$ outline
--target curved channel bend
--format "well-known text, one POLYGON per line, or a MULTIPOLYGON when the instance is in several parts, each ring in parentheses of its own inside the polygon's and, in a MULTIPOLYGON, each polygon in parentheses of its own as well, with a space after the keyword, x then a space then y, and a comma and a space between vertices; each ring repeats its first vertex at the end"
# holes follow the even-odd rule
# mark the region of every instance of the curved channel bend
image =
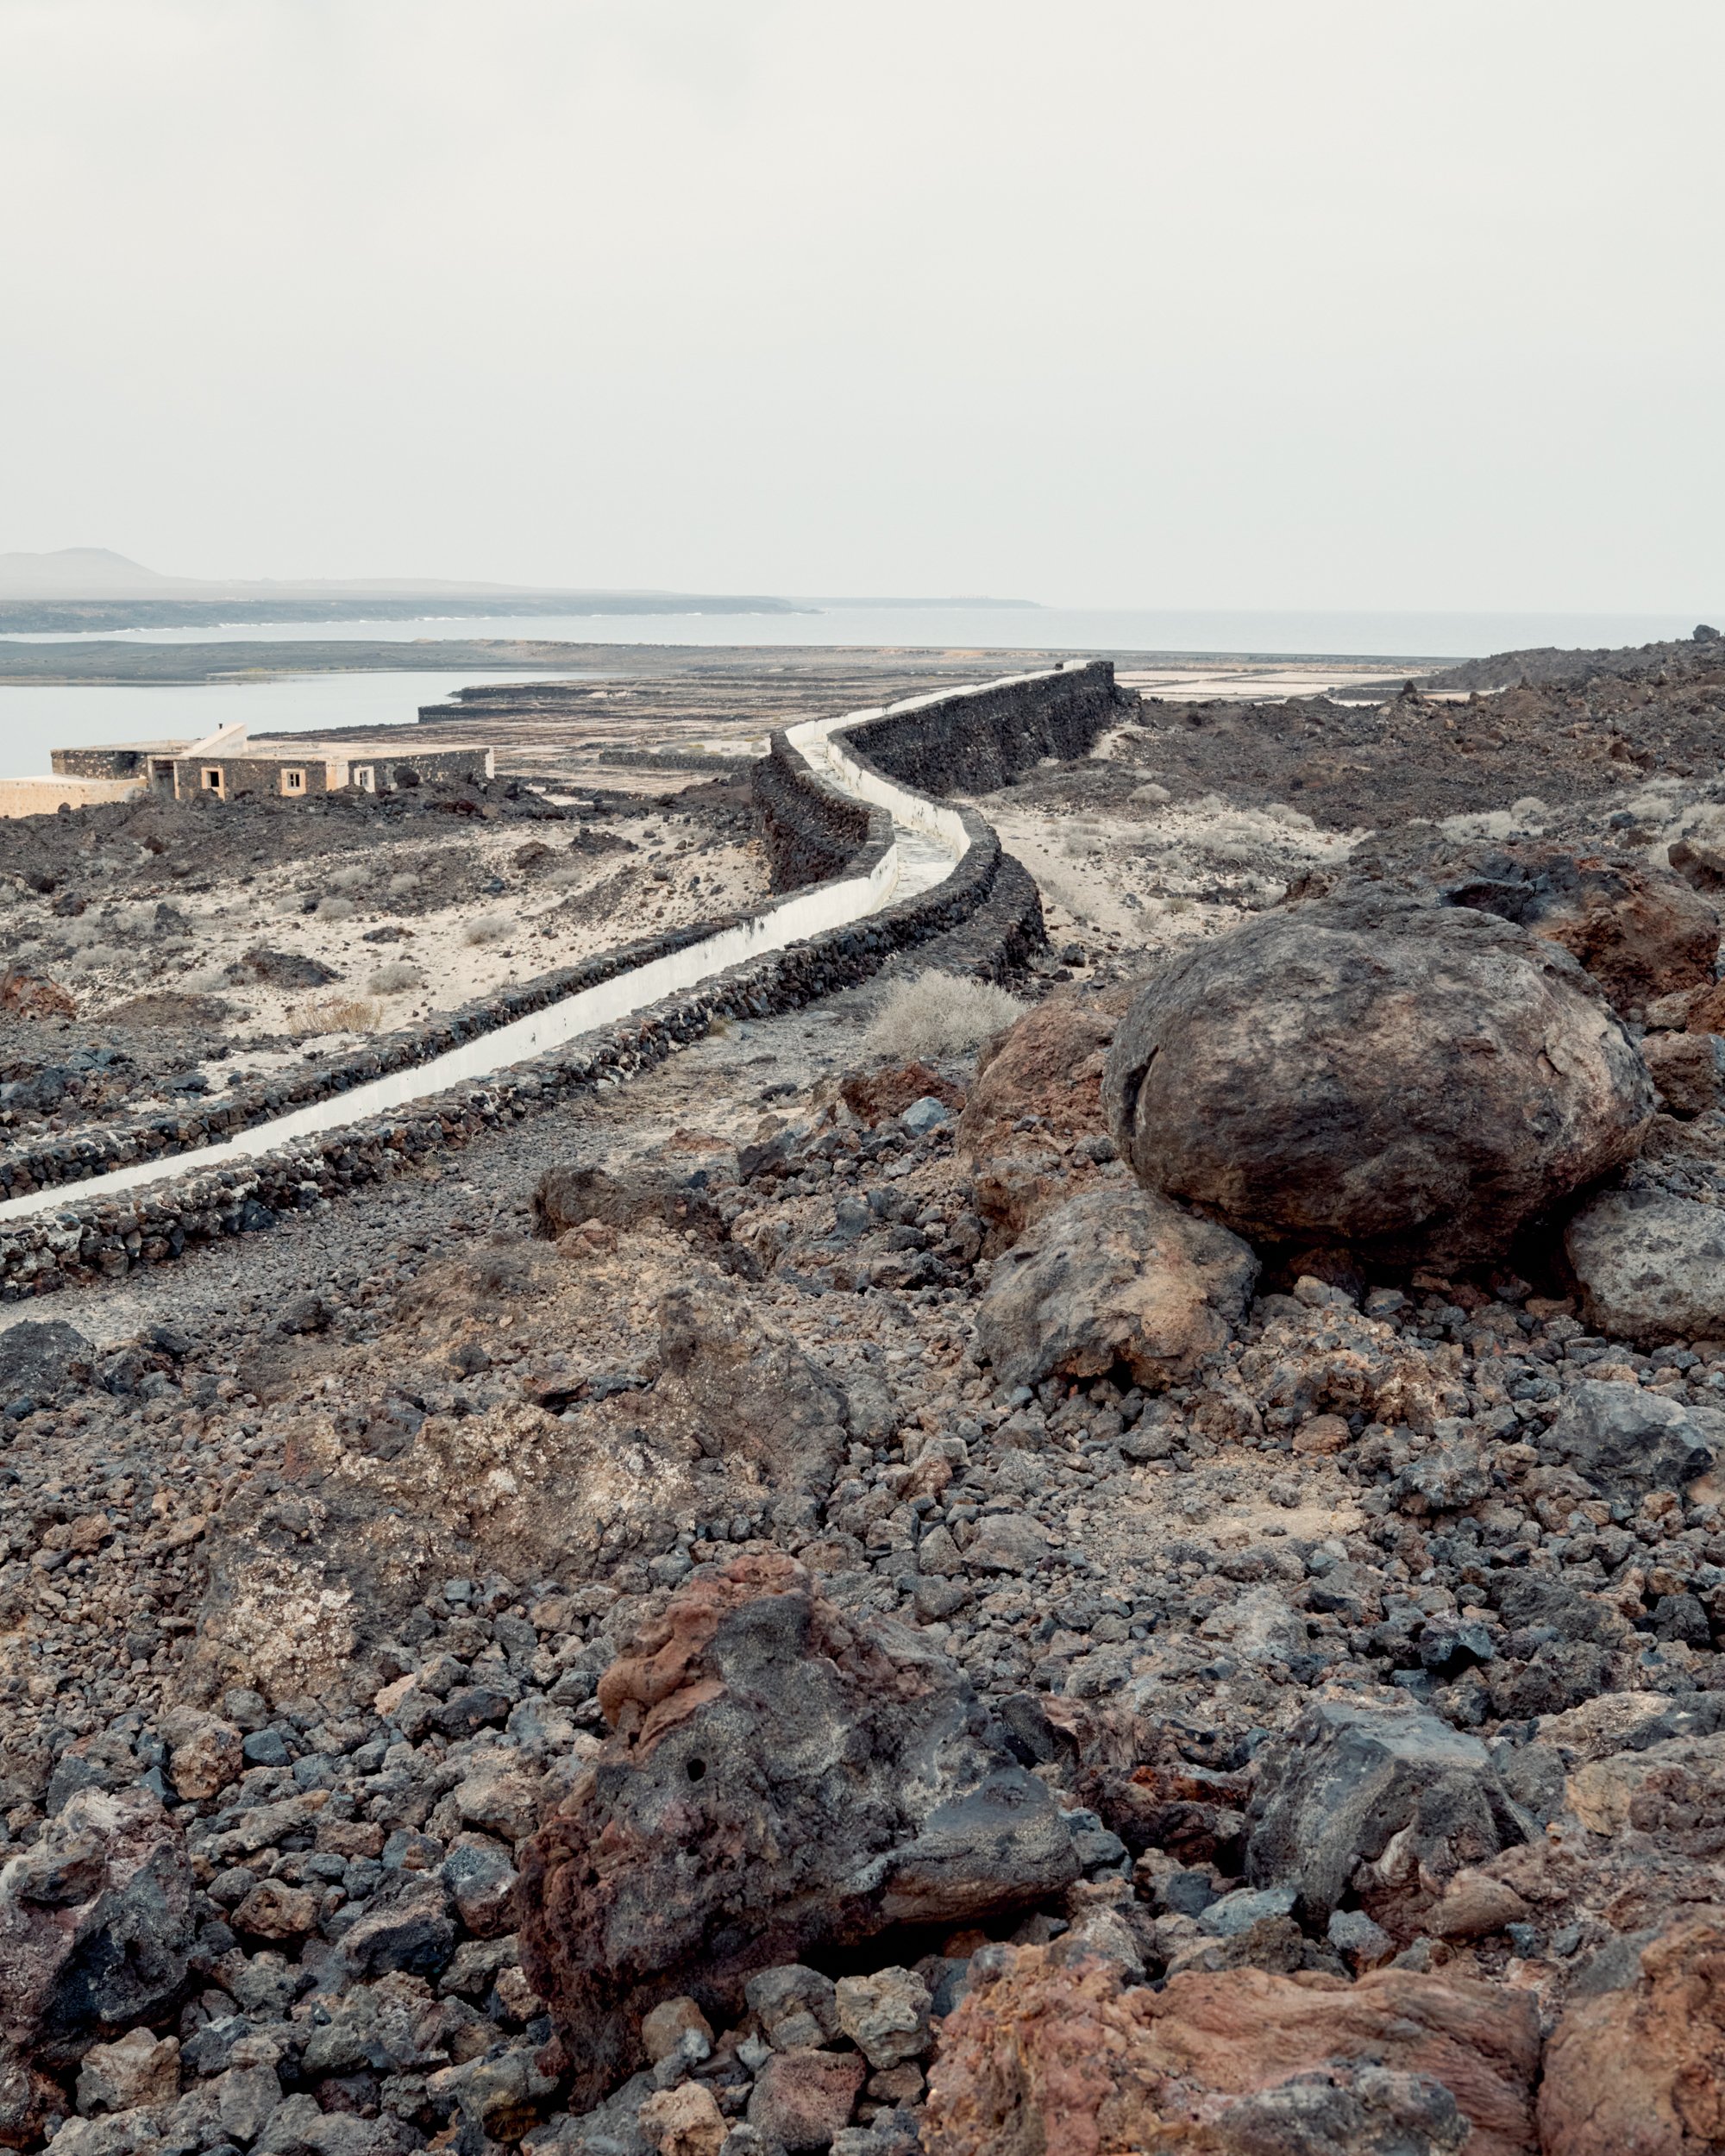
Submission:
MULTIPOLYGON (((843 876, 800 892, 741 923, 502 1025, 442 1054, 248 1129, 228 1139, 0 1201, 0 1222, 25 1218, 263 1155, 295 1138, 364 1122, 562 1047, 592 1031, 612 1025, 748 959, 853 922, 931 887, 950 875, 970 843, 959 814, 896 783, 850 755, 842 739, 846 730, 867 721, 950 699, 950 688, 888 706, 804 722, 787 730, 789 744, 822 780, 850 798, 885 808, 893 820, 894 841, 866 875, 843 876)), ((1003 684, 975 684, 973 693, 1003 684)))

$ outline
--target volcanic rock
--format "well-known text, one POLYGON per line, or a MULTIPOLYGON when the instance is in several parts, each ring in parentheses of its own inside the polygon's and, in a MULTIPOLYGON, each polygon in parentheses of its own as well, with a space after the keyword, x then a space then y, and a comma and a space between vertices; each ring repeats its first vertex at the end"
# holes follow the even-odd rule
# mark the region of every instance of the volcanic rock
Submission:
POLYGON ((1105 1059, 1118 1014, 1070 996, 1056 996, 1038 1006, 984 1051, 956 1132, 957 1147, 972 1161, 976 1209, 1000 1244, 1015 1240, 1032 1221, 1070 1194, 1070 1149, 1076 1140, 1104 1140, 1107 1131, 1100 1094, 1105 1059))
POLYGON ((96 2042, 118 2036, 173 2007, 186 1981, 193 1935, 193 1882, 182 1835, 152 1794, 136 1787, 114 1793, 91 1787, 78 1790, 47 1824, 40 1839, 0 1872, 0 2141, 22 2140, 45 2093, 32 2071, 68 2066, 96 2042))
POLYGON ((665 1384, 689 1420, 703 1451, 710 1457, 752 1459, 779 1490, 825 1493, 842 1454, 849 1407, 844 1395, 787 1338, 764 1324, 739 1294, 692 1284, 671 1290, 661 1307, 661 1346, 665 1384))
POLYGON ((956 1666, 894 1621, 844 1620, 793 1559, 762 1555, 697 1574, 601 1679, 599 1700, 614 1733, 593 1767, 522 1852, 522 1966, 550 2009, 579 2098, 590 2103, 641 2061, 641 2016, 662 1998, 687 1993, 715 2024, 740 2008, 747 1978, 821 1948, 853 1945, 898 1923, 969 1923, 1025 1906, 1071 1882, 1078 1869, 1070 1836, 1044 1785, 1018 1765, 956 1666))
POLYGON ((87 1375, 96 1353, 90 1341, 63 1320, 40 1321, 23 1319, 0 1331, 0 1409, 25 1396, 39 1404, 51 1401, 81 1369, 87 1375))
POLYGON ((1725 1733, 1676 1737, 1580 1764, 1568 1778, 1565 1789, 1567 1807, 1592 1833, 1611 1837, 1631 1832, 1653 1837, 1659 1848, 1713 1861, 1725 1854, 1725 1733))
POLYGON ((1684 1911, 1644 1946, 1629 1964, 1621 1987, 1572 1994, 1546 2048, 1538 2109, 1541 2147, 1551 2156, 1704 2156, 1725 2141, 1725 1908, 1684 1911))
POLYGON ((996 1260, 990 1285, 975 1313, 976 1340, 1002 1384, 1036 1384, 1051 1374, 1094 1377, 1124 1362, 1136 1383, 1157 1389, 1188 1380, 1225 1346, 1248 1310, 1258 1267, 1250 1247, 1226 1230, 1129 1185, 1092 1191, 1042 1216, 1019 1243, 996 1260))
POLYGON ((1652 1115, 1652 1087, 1637 1049, 1600 990, 1560 947, 1491 915, 1358 890, 1256 919, 1169 960, 1142 990, 1109 1050, 1104 1094, 1116 1139, 1144 1183, 1257 1241, 1339 1243, 1381 1261, 1461 1263, 1503 1254, 1522 1228, 1560 1200, 1634 1156, 1652 1115))
POLYGON ((707 1218, 706 1203, 686 1174, 649 1161, 629 1163, 614 1172, 600 1167, 577 1163, 555 1166, 543 1173, 533 1194, 533 1212, 540 1232, 552 1238, 594 1219, 614 1228, 625 1228, 655 1219, 681 1226, 707 1218))
POLYGON ((1398 839, 1367 841, 1339 871, 1307 880, 1301 894, 1338 890, 1370 881, 1434 896, 1444 906, 1485 912, 1515 924, 1569 950, 1603 988, 1615 1008, 1627 1014, 1665 994, 1711 983, 1721 924, 1714 906, 1681 876, 1626 855, 1600 851, 1581 854, 1554 842, 1444 840, 1436 845, 1417 830, 1398 839))
POLYGON ((1371 1915, 1392 1932, 1407 1928, 1408 1892, 1430 1894, 1431 1886, 1526 1838, 1525 1827, 1479 1739, 1419 1710, 1369 1707, 1323 1699, 1309 1706, 1290 1729, 1267 1742, 1256 1758, 1257 1773, 1246 1821, 1246 1877, 1252 1884, 1296 1886, 1302 1915, 1322 1924, 1352 1887, 1361 1889, 1371 1915))
POLYGON ((848 1075, 839 1085, 839 1097, 854 1115, 872 1128, 884 1119, 900 1116, 919 1101, 931 1100, 957 1113, 965 1107, 967 1096, 963 1088, 925 1062, 914 1060, 907 1064, 848 1075))
POLYGON ((76 1017, 77 1006, 70 993, 48 976, 16 963, 0 968, 0 1016, 33 1020, 76 1017))
POLYGON ((1652 1344, 1716 1337, 1725 1331, 1725 1210, 1664 1192, 1606 1191, 1591 1199, 1571 1222, 1565 1234, 1565 1249, 1584 1299, 1584 1314, 1592 1327, 1614 1338, 1652 1344))
POLYGON ((1550 1432, 1550 1442, 1582 1475, 1605 1494, 1680 1489, 1706 1471, 1725 1443, 1725 1410, 1679 1405, 1627 1382, 1584 1379, 1571 1389, 1550 1432))
POLYGON ((748 2118, 767 2143, 794 2153, 826 2148, 848 2120, 868 2071, 861 2054, 817 2050, 776 2051, 766 2062, 749 2100, 748 2118))
POLYGON ((1402 2148, 1428 2156, 1528 2156, 1534 2145, 1530 2106, 1539 2062, 1538 2009, 1528 1994, 1394 1969, 1372 1971, 1351 1986, 1337 1978, 1293 1979, 1249 1968, 1175 1974, 1160 1991, 1122 1986, 1119 1971, 1100 1959, 1063 1967, 1046 1948, 1003 1951, 998 1969, 973 1970, 971 1986, 945 2024, 931 2082, 924 2141, 930 2156, 997 2156, 1000 2150, 1036 2148, 1049 2156, 1112 2156, 1164 2146, 1221 2156, 1308 2149, 1357 2156, 1402 2148))
POLYGON ((1725 1104, 1725 1039, 1709 1031, 1649 1033, 1642 1043, 1642 1055, 1665 1111, 1678 1120, 1690 1120, 1725 1104))

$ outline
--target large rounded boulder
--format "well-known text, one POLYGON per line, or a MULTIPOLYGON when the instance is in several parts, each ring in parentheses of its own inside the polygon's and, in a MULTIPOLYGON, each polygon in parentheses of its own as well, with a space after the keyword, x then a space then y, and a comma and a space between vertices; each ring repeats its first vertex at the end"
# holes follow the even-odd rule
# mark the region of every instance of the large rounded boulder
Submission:
POLYGON ((1635 1155, 1653 1112, 1653 1087, 1640 1052, 1601 989, 1563 948, 1497 916, 1383 889, 1355 889, 1264 916, 1172 958, 1143 987, 1109 1050, 1103 1094, 1117 1144, 1144 1184, 1260 1244, 1344 1245, 1366 1260, 1456 1266, 1504 1256, 1525 1226, 1635 1155))
POLYGON ((1552 841, 1439 838, 1419 826, 1363 843, 1339 869, 1319 872, 1299 887, 1298 896, 1328 896, 1374 883, 1440 904, 1496 915, 1566 949, 1600 984, 1615 1008, 1629 1016, 1663 995, 1711 986, 1720 941, 1720 918, 1713 903, 1676 874, 1636 856, 1603 850, 1580 851, 1552 841))

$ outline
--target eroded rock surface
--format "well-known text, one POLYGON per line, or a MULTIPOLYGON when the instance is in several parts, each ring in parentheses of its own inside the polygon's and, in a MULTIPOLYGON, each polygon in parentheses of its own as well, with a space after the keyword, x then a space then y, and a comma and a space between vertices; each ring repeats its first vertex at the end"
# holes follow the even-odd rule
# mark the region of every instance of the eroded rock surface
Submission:
POLYGON ((1095 1377, 1123 1363, 1138 1384, 1157 1389, 1190 1376, 1219 1355, 1244 1317, 1258 1274, 1258 1260, 1240 1238, 1129 1184, 1088 1194, 1042 1216, 1023 1238, 999 1258, 976 1315, 976 1338, 1002 1382, 1037 1384, 1052 1375, 1095 1377))
POLYGON ((1071 1194, 1075 1172, 1082 1178, 1087 1163, 1072 1156, 1075 1144, 1107 1156, 1112 1152, 1101 1095, 1105 1057, 1117 1025, 1118 1010, 1066 995, 1040 1004, 985 1050, 957 1126, 957 1144, 974 1163, 977 1211, 1001 1245, 1015 1240, 1033 1221, 1071 1194))
POLYGON ((1495 916, 1367 892, 1352 892, 1263 917, 1164 963, 1143 988, 1109 1050, 1104 1095, 1117 1142, 1146 1187, 1202 1212, 1255 1242, 1339 1244, 1383 1261, 1476 1262, 1503 1254, 1530 1219, 1634 1156, 1653 1110, 1652 1090, 1638 1051, 1602 993, 1566 952, 1495 916))
POLYGON ((1262 2149, 1477 2151, 1480 2156, 1532 2156, 1532 2096, 1539 2061, 1538 2018, 1531 1999, 1506 1999, 1484 1986, 1391 1969, 1347 1984, 1306 1985, 1254 1969, 1174 1976, 1162 1991, 1122 1989, 1118 1971, 1096 1959, 1061 1967, 1047 1949, 1008 1952, 993 1977, 976 1983, 953 2017, 932 2078, 925 2140, 932 2156, 994 2156, 994 2151, 1037 2147, 1054 2156, 1117 2156, 1151 2147, 1188 2148, 1211 2156, 1241 2156, 1262 2149), (1317 2139, 1333 2127, 1348 2139, 1317 2139))
POLYGON ((1594 1326, 1614 1336, 1650 1344, 1725 1333, 1725 1211, 1690 1199, 1658 1192, 1605 1191, 1590 1200, 1567 1227, 1565 1244, 1594 1326))
POLYGON ((1019 1766, 952 1664, 897 1626, 847 1624, 794 1561, 761 1557, 704 1573, 604 1677, 599 1695, 614 1735, 559 1814, 528 1846, 523 1864, 524 1965, 552 2009, 577 2091, 593 2100, 638 2061, 641 2016, 661 1998, 687 1992, 712 2015, 736 2008, 752 1972, 901 1925, 963 1924, 1022 1907, 1070 1882, 1079 1868, 1070 1836, 1044 1786, 1019 1766))

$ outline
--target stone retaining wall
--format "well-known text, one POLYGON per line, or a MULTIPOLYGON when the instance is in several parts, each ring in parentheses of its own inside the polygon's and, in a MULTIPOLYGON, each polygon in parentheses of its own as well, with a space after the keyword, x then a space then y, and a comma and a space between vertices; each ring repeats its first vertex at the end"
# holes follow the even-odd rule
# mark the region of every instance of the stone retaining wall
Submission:
POLYGON ((646 937, 476 1000, 453 1012, 440 1013, 288 1076, 260 1080, 222 1096, 105 1128, 66 1134, 33 1148, 0 1156, 0 1198, 16 1197, 224 1140, 300 1107, 341 1094, 389 1072, 414 1067, 563 998, 695 943, 743 917, 733 914, 646 937))
POLYGON ((844 746, 856 758, 925 794, 989 792, 1028 773, 1045 756, 1066 760, 1087 756, 1100 736, 1139 710, 1138 695, 1117 689, 1111 660, 1065 664, 1061 670, 909 701, 845 730, 844 746))
POLYGON ((891 818, 885 811, 847 797, 817 776, 781 730, 772 734, 767 755, 755 762, 751 775, 752 800, 761 824, 771 868, 770 888, 777 893, 827 880, 844 870, 865 868, 892 839, 891 818), (869 861, 860 858, 868 848, 869 861))

